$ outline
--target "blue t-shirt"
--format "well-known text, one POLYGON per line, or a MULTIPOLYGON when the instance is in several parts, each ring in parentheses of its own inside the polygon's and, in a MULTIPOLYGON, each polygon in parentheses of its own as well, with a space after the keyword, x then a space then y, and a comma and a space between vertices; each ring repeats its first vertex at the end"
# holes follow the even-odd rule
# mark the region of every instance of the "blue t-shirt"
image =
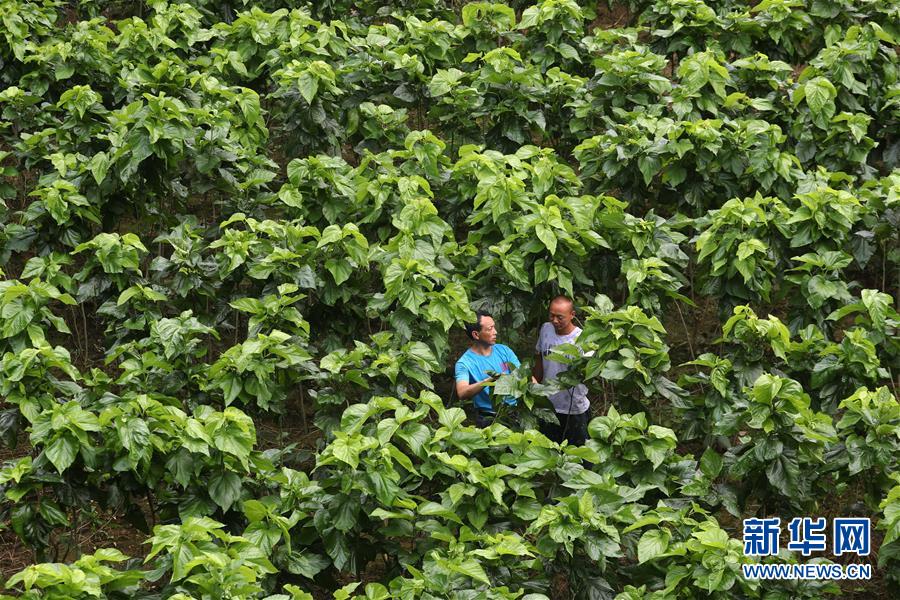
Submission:
MULTIPOLYGON (((488 377, 486 371, 492 370, 502 374, 510 373, 512 369, 520 366, 520 362, 516 355, 509 347, 502 344, 494 344, 490 355, 484 356, 476 353, 469 349, 459 358, 455 365, 455 381, 464 381, 470 384, 482 381, 488 377)), ((490 388, 485 388, 473 397, 475 408, 493 413, 493 404, 490 398, 490 388)), ((517 402, 514 398, 506 398, 506 402, 513 405, 517 402)))

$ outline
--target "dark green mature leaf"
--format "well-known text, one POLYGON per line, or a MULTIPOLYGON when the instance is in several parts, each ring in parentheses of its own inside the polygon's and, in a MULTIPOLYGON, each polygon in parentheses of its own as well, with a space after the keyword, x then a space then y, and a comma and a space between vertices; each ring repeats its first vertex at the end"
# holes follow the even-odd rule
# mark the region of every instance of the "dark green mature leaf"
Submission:
POLYGON ((722 470, 723 464, 723 459, 721 455, 712 448, 707 448, 702 455, 700 462, 700 468, 704 475, 712 479, 716 478, 722 470))
POLYGON ((219 473, 211 478, 209 490, 210 498, 224 511, 228 511, 233 504, 239 500, 241 494, 242 484, 241 479, 236 473, 229 471, 225 471, 219 473))
POLYGON ((12 408, 0 411, 0 441, 8 448, 14 448, 19 433, 20 413, 17 408, 12 408))
POLYGON ((295 551, 290 554, 287 561, 287 570, 291 573, 303 576, 309 578, 314 578, 317 574, 330 565, 330 561, 326 558, 320 555, 305 551, 295 551))
POLYGON ((766 470, 766 474, 771 484, 779 490, 785 497, 795 497, 798 493, 798 481, 801 476, 800 470, 796 460, 780 455, 775 458, 769 465, 766 470))

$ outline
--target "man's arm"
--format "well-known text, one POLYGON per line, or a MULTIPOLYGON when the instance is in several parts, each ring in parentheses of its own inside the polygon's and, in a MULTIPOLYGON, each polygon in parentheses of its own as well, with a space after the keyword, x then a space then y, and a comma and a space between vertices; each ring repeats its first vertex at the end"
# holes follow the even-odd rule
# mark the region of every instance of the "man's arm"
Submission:
POLYGON ((535 356, 532 379, 534 383, 541 383, 543 378, 543 359, 541 354, 537 353, 535 356))
POLYGON ((456 380, 456 391, 459 398, 464 400, 469 399, 478 394, 485 387, 485 383, 492 381, 492 378, 488 377, 481 381, 474 383, 470 383, 466 380, 456 380))
POLYGON ((532 377, 533 383, 541 383, 543 379, 543 367, 542 344, 541 342, 543 337, 543 324, 539 330, 538 340, 535 345, 535 358, 532 377))
POLYGON ((459 398, 463 400, 470 399, 481 391, 484 387, 485 383, 491 381, 490 377, 475 383, 470 383, 470 373, 464 362, 461 360, 456 363, 455 368, 456 392, 459 398))

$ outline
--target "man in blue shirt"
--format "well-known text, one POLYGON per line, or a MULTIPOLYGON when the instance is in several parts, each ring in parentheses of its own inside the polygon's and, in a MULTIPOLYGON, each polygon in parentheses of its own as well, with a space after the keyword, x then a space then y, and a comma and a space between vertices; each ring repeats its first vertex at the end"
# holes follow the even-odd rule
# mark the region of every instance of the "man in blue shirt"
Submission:
MULTIPOLYGON (((488 426, 493 420, 495 413, 489 387, 484 386, 501 374, 507 373, 520 366, 520 361, 512 350, 505 345, 496 343, 497 334, 495 322, 490 314, 479 310, 476 323, 466 325, 466 333, 472 341, 472 345, 458 360, 455 365, 456 393, 463 401, 472 397, 476 412, 476 425, 480 427, 488 426), (489 375, 487 371, 494 371, 496 375, 489 375)), ((515 404, 515 399, 509 398, 504 401, 510 404, 515 404)))

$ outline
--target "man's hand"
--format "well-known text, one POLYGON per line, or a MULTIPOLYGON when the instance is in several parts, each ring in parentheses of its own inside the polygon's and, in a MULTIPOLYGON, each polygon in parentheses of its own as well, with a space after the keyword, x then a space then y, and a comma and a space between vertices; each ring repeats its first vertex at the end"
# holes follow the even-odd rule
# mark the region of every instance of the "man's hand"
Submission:
POLYGON ((489 376, 482 380, 471 384, 463 380, 456 381, 456 392, 460 399, 468 399, 481 392, 484 388, 489 386, 498 380, 504 374, 491 370, 484 371, 489 376))

